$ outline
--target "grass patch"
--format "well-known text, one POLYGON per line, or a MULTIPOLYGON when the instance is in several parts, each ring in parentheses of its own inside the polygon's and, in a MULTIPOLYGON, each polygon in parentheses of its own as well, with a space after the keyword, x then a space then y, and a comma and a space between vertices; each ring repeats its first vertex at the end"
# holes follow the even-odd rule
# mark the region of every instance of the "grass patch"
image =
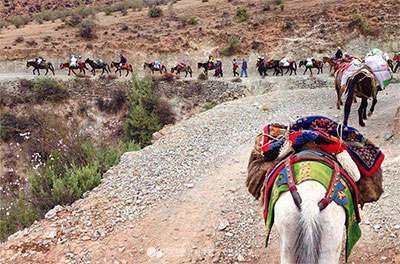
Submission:
POLYGON ((208 80, 208 76, 202 72, 199 74, 197 79, 203 81, 204 81, 208 80))
POLYGON ((79 28, 78 32, 81 37, 87 39, 92 39, 96 37, 96 29, 97 25, 94 21, 90 19, 86 19, 79 24, 79 28))
POLYGON ((28 24, 31 20, 31 18, 29 16, 25 15, 24 16, 20 16, 10 17, 6 19, 6 21, 13 25, 17 28, 21 28, 20 27, 28 24))
MULTIPOLYGON (((45 101, 58 102, 68 98, 68 93, 65 87, 61 83, 54 79, 49 77, 42 77, 40 78, 36 78, 33 82, 33 86, 30 85, 25 87, 27 89, 24 96, 26 100, 31 102, 40 104, 45 101)), ((28 82, 25 83, 28 84, 28 82)))
POLYGON ((203 107, 203 108, 205 111, 208 110, 212 109, 214 106, 213 104, 209 103, 205 103, 203 107))
POLYGON ((199 22, 197 17, 193 16, 181 16, 180 15, 179 20, 183 26, 188 25, 197 25, 198 23, 199 22))
POLYGON ((357 13, 353 13, 353 19, 351 24, 355 24, 359 27, 360 31, 364 34, 366 34, 370 33, 372 29, 370 25, 362 15, 362 14, 357 13))

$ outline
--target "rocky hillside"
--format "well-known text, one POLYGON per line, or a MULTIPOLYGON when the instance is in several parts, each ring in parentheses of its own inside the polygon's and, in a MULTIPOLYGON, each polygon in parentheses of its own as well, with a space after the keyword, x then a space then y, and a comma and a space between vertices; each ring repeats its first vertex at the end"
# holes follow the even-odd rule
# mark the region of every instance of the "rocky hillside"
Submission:
POLYGON ((341 45, 348 51, 358 53, 364 52, 376 43, 388 52, 399 51, 397 40, 400 26, 400 4, 397 0, 333 1, 312 0, 308 1, 293 0, 283 1, 262 0, 252 1, 236 0, 222 1, 218 0, 202 1, 183 0, 167 6, 161 6, 163 13, 160 17, 149 18, 147 7, 141 10, 129 10, 126 15, 116 12, 109 16, 99 13, 93 21, 97 24, 95 38, 86 40, 79 36, 77 28, 68 26, 58 20, 54 22, 46 22, 40 25, 33 22, 19 29, 10 26, 0 31, 0 46, 3 51, 0 55, 2 61, 31 58, 39 54, 54 58, 69 56, 71 52, 86 55, 100 56, 104 58, 114 58, 121 52, 131 57, 139 54, 144 59, 151 54, 165 55, 172 54, 188 57, 194 54, 204 57, 211 53, 221 55, 259 53, 269 56, 296 55, 302 57, 326 53, 333 53, 337 45, 341 45), (237 11, 239 7, 245 8, 244 15, 238 16, 237 11))

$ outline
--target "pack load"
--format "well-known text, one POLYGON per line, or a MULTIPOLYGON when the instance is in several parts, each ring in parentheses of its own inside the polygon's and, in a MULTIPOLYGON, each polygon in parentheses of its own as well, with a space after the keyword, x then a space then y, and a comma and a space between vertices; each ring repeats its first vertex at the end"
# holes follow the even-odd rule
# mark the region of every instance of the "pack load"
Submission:
POLYGON ((306 61, 306 67, 313 67, 313 58, 307 58, 306 61))

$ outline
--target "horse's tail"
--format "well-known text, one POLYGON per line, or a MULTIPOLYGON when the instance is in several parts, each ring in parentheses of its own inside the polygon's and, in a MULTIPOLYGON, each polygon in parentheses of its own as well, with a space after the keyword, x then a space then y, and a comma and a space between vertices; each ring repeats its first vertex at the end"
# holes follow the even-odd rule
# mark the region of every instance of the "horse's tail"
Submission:
POLYGON ((294 63, 294 69, 297 70, 297 64, 295 60, 294 63))
POLYGON ((313 200, 303 200, 301 205, 300 220, 297 222, 296 227, 295 253, 296 263, 299 264, 307 263, 310 264, 317 264, 319 260, 321 250, 322 230, 321 225, 319 221, 319 217, 320 211, 317 203, 313 200))

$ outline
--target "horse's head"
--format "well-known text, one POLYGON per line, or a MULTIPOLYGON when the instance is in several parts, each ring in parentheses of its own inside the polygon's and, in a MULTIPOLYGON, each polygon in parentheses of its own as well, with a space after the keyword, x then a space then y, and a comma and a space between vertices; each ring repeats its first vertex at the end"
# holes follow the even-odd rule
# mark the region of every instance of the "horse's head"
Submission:
POLYGON ((88 58, 83 62, 88 63, 90 63, 92 61, 88 58))
POLYGON ((301 60, 299 63, 299 68, 306 64, 304 60, 301 60))
POLYGON ((146 67, 149 67, 150 63, 148 63, 144 62, 143 69, 146 69, 146 67))
POLYGON ((61 64, 60 66, 60 70, 64 68, 65 66, 65 64, 61 64))
POLYGON ((323 63, 324 64, 330 60, 332 59, 328 57, 323 57, 323 61, 322 59, 323 63))
POLYGON ((400 53, 395 53, 395 54, 392 60, 395 61, 400 61, 400 53))
POLYGON ((26 65, 26 69, 28 69, 31 65, 29 61, 27 61, 26 65))
POLYGON ((175 67, 172 67, 171 69, 171 73, 175 73, 174 72, 175 67))
POLYGON ((202 68, 203 67, 203 63, 199 62, 198 63, 198 69, 202 68))

